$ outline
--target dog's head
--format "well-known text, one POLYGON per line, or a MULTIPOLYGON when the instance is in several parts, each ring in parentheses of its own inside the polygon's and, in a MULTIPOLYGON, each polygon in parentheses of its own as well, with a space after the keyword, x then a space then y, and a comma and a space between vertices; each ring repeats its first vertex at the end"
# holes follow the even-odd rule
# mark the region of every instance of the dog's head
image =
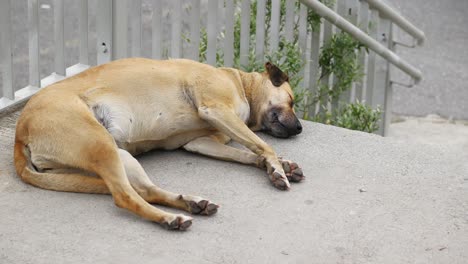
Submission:
POLYGON ((263 74, 263 83, 261 89, 264 94, 263 99, 258 103, 262 104, 260 108, 261 112, 259 118, 261 118, 261 130, 262 130, 276 137, 285 138, 296 135, 302 132, 302 126, 295 114, 294 107, 294 96, 291 88, 289 84, 289 77, 275 65, 269 62, 265 64, 265 71, 263 74))

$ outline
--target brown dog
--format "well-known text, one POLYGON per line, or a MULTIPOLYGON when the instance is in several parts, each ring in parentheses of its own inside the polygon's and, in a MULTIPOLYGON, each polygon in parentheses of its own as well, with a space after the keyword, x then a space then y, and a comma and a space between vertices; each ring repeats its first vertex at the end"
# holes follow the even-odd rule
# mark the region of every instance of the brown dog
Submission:
POLYGON ((218 206, 201 197, 175 194, 164 190, 152 183, 139 163, 133 156, 154 149, 174 149, 181 148, 212 157, 266 168, 273 185, 284 190, 290 187, 288 180, 298 182, 304 178, 301 170, 295 163, 279 159, 271 148, 251 131, 263 130, 277 137, 288 137, 300 133, 302 128, 293 111, 293 94, 289 85, 287 75, 271 63, 265 63, 266 73, 247 73, 231 68, 218 68, 188 60, 173 60, 159 61, 131 57, 95 67, 43 89, 32 98, 25 107, 17 123, 14 156, 16 169, 23 181, 42 188, 59 191, 112 194, 116 205, 129 210, 147 219, 161 224, 170 229, 184 230, 190 226, 192 218, 179 214, 170 214, 148 204, 155 203, 182 209, 195 214, 211 215, 217 211, 218 206), (224 145, 232 139, 249 148, 251 152, 224 145))

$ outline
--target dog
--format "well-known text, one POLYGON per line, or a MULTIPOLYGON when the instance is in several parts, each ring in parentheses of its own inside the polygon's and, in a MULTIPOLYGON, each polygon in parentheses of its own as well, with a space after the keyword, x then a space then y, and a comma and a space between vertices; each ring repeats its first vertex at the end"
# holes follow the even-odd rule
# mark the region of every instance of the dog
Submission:
POLYGON ((111 194, 117 206, 128 210, 142 217, 158 223, 169 229, 184 230, 191 226, 192 218, 183 214, 172 214, 153 207, 150 203, 163 205, 181 209, 193 214, 211 215, 217 212, 219 206, 206 199, 196 196, 176 194, 162 189, 152 182, 134 156, 155 149, 171 150, 180 148, 219 159, 257 166, 266 170, 273 185, 282 190, 290 189, 290 182, 298 182, 304 179, 303 172, 296 163, 279 158, 271 147, 262 140, 253 132, 262 130, 276 137, 285 138, 301 133, 302 127, 294 111, 294 97, 286 74, 269 61, 265 65, 265 71, 248 73, 232 68, 217 68, 190 60, 178 59, 160 61, 141 58, 128 58, 93 67, 74 76, 48 86, 33 96, 24 108, 17 122, 14 151, 14 162, 17 173, 24 182, 45 189, 70 192, 111 194), (231 139, 238 142, 250 150, 243 150, 226 145, 231 139))

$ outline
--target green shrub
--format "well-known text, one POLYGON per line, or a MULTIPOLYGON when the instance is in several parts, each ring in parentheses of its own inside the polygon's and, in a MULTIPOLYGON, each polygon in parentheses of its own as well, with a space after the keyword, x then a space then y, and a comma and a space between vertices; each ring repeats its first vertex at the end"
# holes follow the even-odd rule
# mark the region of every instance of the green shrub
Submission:
POLYGON ((327 99, 330 101, 337 100, 342 93, 351 88, 353 82, 360 80, 362 76, 361 68, 357 63, 357 57, 356 50, 359 50, 363 45, 352 38, 349 34, 341 32, 334 35, 332 37, 328 42, 323 45, 319 57, 319 65, 321 69, 321 75, 318 81, 320 81, 324 78, 328 78, 331 73, 334 77, 333 86, 323 85, 318 84, 319 88, 313 100, 313 103, 322 102, 327 99))
POLYGON ((328 111, 324 111, 319 113, 310 119, 313 121, 336 126, 365 132, 372 133, 378 130, 379 126, 378 124, 381 118, 381 112, 380 108, 372 109, 371 107, 364 104, 360 102, 345 104, 338 109, 332 112, 328 111))
POLYGON ((355 102, 357 103, 348 104, 338 110, 336 115, 332 123, 333 125, 354 130, 365 131, 363 132, 373 133, 379 129, 378 123, 381 117, 381 112, 380 108, 374 109, 366 105, 359 102, 355 102))
MULTIPOLYGON (((240 12, 236 12, 234 19, 234 66, 248 72, 256 71, 260 72, 264 71, 263 61, 270 61, 287 73, 290 79, 290 84, 295 96, 295 108, 298 113, 302 113, 302 118, 323 123, 371 133, 377 130, 381 114, 380 109, 373 109, 359 102, 344 105, 331 113, 327 109, 326 105, 333 102, 337 107, 340 95, 351 88, 353 82, 359 81, 362 76, 361 68, 357 63, 357 55, 356 51, 366 47, 345 33, 335 34, 321 49, 319 56, 319 64, 321 75, 317 82, 318 91, 311 95, 308 89, 301 88, 302 75, 305 63, 302 59, 303 53, 298 46, 298 17, 294 22, 294 38, 292 42, 281 39, 277 50, 272 53, 266 53, 262 61, 257 61, 255 51, 257 1, 252 1, 250 15, 250 38, 249 59, 247 65, 240 65, 240 44, 241 16, 240 12), (315 116, 309 117, 308 108, 318 103, 320 110, 315 116), (322 81, 332 74, 334 78, 333 84, 330 88, 326 82, 322 81)), ((309 9, 307 18, 308 24, 308 31, 315 31, 320 28, 321 18, 313 10, 309 9)), ((267 0, 266 5, 265 30, 265 37, 264 50, 269 51, 268 35, 271 19, 271 1, 267 0)), ((199 48, 200 54, 200 62, 206 62, 207 36, 206 29, 201 28, 201 39, 199 48)), ((284 21, 286 0, 281 0, 280 19, 280 31, 284 31, 284 21)), ((224 66, 224 55, 222 50, 218 49, 216 55, 216 66, 224 66)), ((330 8, 334 6, 336 0, 319 0, 330 8)), ((297 1, 294 9, 298 13, 300 5, 297 1)), ((218 40, 224 37, 222 33, 218 36, 218 40)))

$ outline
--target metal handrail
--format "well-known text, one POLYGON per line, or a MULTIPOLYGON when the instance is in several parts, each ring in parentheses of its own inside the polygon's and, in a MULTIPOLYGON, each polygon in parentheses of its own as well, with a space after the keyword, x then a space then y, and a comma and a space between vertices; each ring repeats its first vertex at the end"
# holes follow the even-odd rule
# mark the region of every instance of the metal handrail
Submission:
POLYGON ((300 0, 303 4, 312 9, 318 14, 345 32, 346 32, 375 52, 413 78, 415 84, 419 83, 422 78, 422 72, 403 59, 386 47, 374 39, 367 35, 367 34, 357 27, 317 0, 300 0))
POLYGON ((418 45, 423 45, 425 38, 425 33, 419 29, 410 22, 405 18, 398 13, 392 8, 381 0, 364 0, 368 2, 370 7, 378 10, 381 15, 389 19, 403 30, 405 31, 417 40, 418 45))

